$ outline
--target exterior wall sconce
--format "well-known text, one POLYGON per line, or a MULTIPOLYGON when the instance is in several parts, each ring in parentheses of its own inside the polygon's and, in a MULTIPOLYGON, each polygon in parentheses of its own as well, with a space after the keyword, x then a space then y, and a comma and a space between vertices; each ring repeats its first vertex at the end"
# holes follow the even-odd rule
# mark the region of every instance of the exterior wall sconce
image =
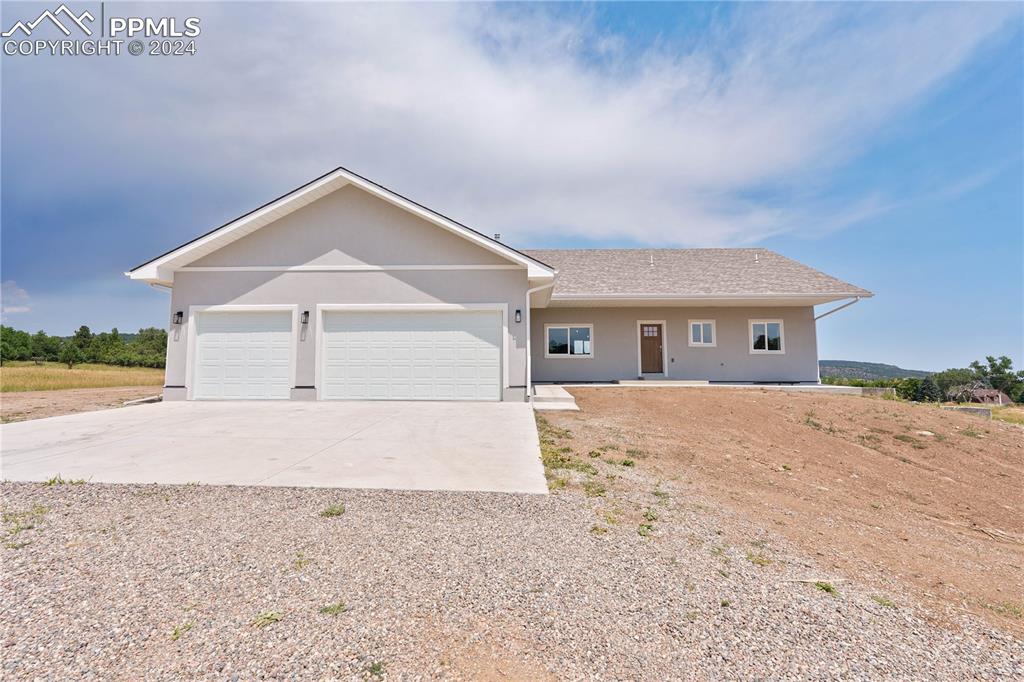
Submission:
POLYGON ((521 323, 522 319, 522 314, 520 309, 516 309, 514 316, 514 319, 516 323, 521 323))
POLYGON ((309 311, 304 311, 301 313, 300 320, 302 325, 307 325, 309 320, 309 311))
POLYGON ((181 325, 183 321, 183 311, 178 311, 173 314, 172 319, 172 323, 175 325, 181 325))

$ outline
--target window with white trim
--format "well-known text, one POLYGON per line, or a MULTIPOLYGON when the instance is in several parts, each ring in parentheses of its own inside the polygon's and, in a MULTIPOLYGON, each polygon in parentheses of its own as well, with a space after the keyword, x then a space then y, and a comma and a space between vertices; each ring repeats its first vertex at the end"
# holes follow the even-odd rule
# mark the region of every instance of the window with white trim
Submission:
POLYGON ((689 346, 715 347, 717 336, 715 320, 689 320, 690 331, 689 336, 689 346))
POLYGON ((750 320, 750 353, 770 353, 780 354, 784 353, 784 333, 782 320, 750 320))
POLYGON ((552 358, 568 357, 573 358, 586 358, 593 357, 593 325, 589 324, 569 325, 545 325, 545 357, 552 358))

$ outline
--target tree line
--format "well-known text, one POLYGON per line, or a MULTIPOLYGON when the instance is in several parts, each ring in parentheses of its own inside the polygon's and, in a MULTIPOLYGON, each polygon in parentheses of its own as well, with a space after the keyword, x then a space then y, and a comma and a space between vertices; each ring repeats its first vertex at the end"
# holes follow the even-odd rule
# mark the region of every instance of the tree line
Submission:
POLYGON ((922 402, 938 402, 944 400, 956 402, 966 401, 965 389, 990 388, 1001 391, 1016 403, 1024 402, 1024 370, 1014 371, 1012 360, 1005 356, 996 357, 987 356, 984 363, 975 360, 966 368, 952 368, 920 378, 904 378, 869 380, 851 379, 836 377, 822 377, 822 383, 868 387, 893 387, 900 398, 922 402))
POLYGON ((41 330, 33 334, 5 326, 0 326, 0 362, 19 360, 52 361, 64 363, 70 368, 79 363, 96 363, 116 365, 161 368, 165 366, 167 335, 165 330, 153 327, 141 329, 136 334, 121 334, 116 327, 109 332, 93 333, 88 326, 83 325, 70 337, 51 336, 41 330))

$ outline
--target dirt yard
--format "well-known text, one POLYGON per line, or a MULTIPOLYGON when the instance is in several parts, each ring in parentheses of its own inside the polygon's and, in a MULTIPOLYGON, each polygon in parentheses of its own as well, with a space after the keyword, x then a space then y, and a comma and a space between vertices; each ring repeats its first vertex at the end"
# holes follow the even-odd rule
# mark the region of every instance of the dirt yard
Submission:
POLYGON ((1024 430, 1019 426, 896 401, 850 396, 721 389, 573 388, 581 413, 545 412, 552 425, 571 430, 573 451, 628 457, 688 490, 709 496, 753 521, 771 527, 826 566, 847 577, 878 586, 899 601, 905 591, 930 607, 938 621, 968 611, 1018 635, 1024 628, 1024 430))
POLYGON ((65 390, 50 390, 0 393, 0 423, 4 423, 119 407, 126 401, 156 395, 162 391, 158 386, 134 386, 107 388, 89 388, 65 390))

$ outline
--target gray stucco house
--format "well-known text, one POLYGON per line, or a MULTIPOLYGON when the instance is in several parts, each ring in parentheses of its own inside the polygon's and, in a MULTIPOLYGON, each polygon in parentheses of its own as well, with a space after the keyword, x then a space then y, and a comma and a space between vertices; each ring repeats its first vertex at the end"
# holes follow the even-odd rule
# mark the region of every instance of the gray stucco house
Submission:
POLYGON ((525 400, 532 382, 610 381, 645 377, 733 382, 819 382, 814 305, 872 296, 869 292, 764 249, 670 249, 516 250, 340 167, 271 202, 127 272, 128 277, 171 290, 171 316, 164 395, 166 399, 336 399, 525 400))

